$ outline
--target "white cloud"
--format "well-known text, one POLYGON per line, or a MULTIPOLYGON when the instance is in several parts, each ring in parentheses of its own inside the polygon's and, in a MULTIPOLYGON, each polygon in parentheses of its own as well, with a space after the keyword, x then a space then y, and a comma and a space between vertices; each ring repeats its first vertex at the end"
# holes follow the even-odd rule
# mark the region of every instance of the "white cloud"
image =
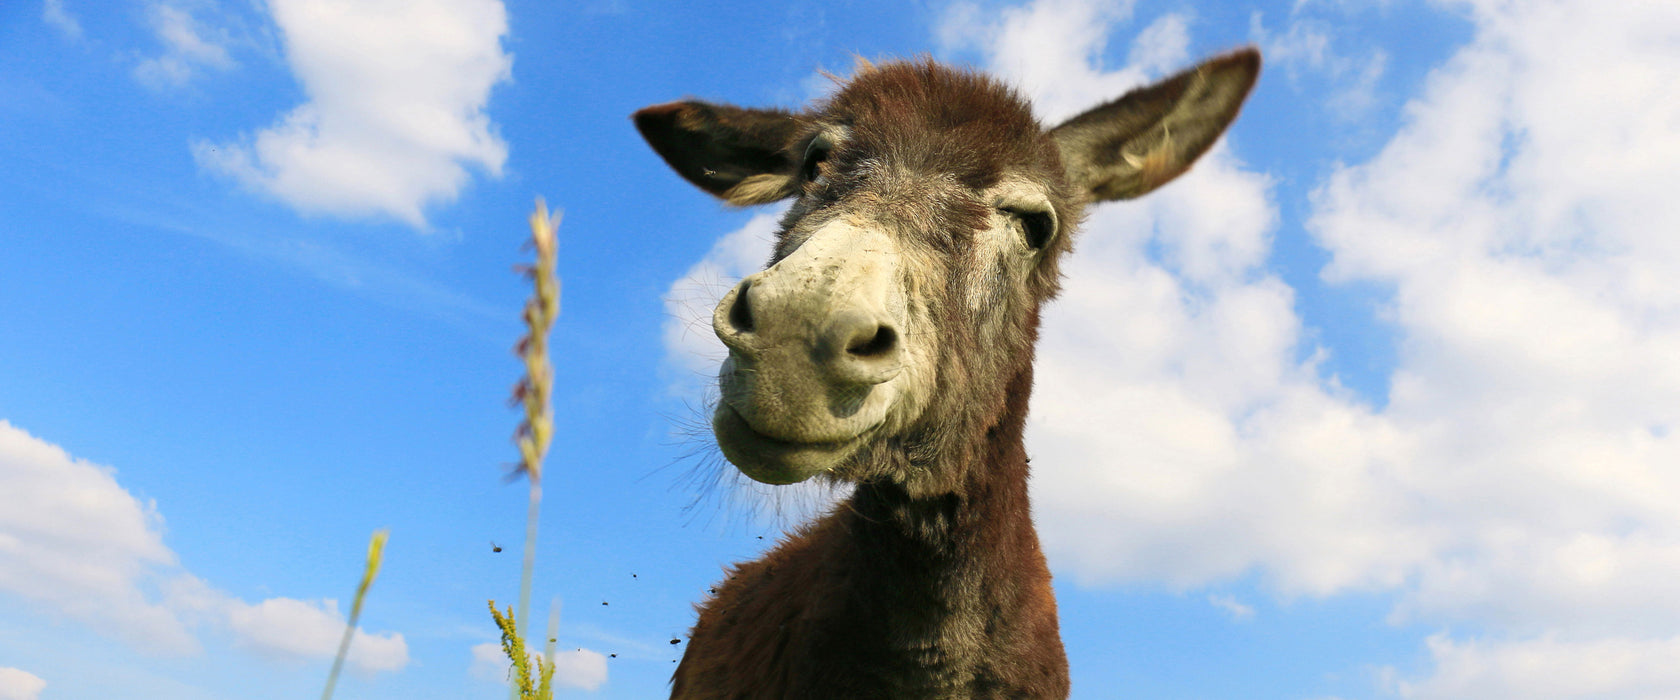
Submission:
POLYGON ((1318 69, 1324 69, 1339 58, 1331 51, 1329 29, 1321 23, 1298 20, 1290 22, 1287 32, 1280 36, 1274 35, 1264 27, 1262 11, 1254 11, 1250 17, 1250 28, 1253 39, 1261 45, 1267 66, 1280 66, 1293 73, 1299 71, 1302 66, 1318 69))
MULTIPOLYGON (((252 606, 217 590, 178 566, 175 554, 162 542, 163 523, 154 503, 140 501, 118 483, 112 470, 72 457, 65 450, 0 420, 0 595, 15 595, 46 611, 74 618, 101 632, 112 631, 136 647, 155 654, 194 654, 201 646, 194 630, 203 625, 226 625, 240 644, 265 653, 324 659, 335 654, 345 624, 333 601, 314 603, 276 597, 252 606)), ((408 663, 406 645, 400 633, 370 634, 358 629, 348 662, 365 671, 398 670, 408 663)))
POLYGON ((63 450, 0 419, 0 592, 9 593, 102 628, 109 628, 140 645, 172 654, 196 650, 197 642, 174 613, 142 592, 140 583, 175 564, 175 555, 162 543, 162 521, 153 503, 140 501, 118 484, 111 470, 71 456, 63 450))
MULTIPOLYGON (((295 659, 330 658, 335 655, 347 622, 332 599, 315 602, 285 598, 270 598, 254 606, 234 601, 227 612, 228 625, 242 644, 265 654, 295 659)), ((406 643, 401 633, 373 635, 358 628, 354 633, 346 661, 349 667, 368 672, 401 670, 409 661, 406 643)))
POLYGON ((197 142, 192 149, 202 167, 227 174, 304 212, 346 216, 387 216, 424 228, 426 206, 452 201, 470 179, 469 166, 499 177, 508 152, 485 111, 493 87, 511 76, 511 57, 502 50, 501 40, 508 30, 506 11, 500 0, 360 0, 354 3, 319 0, 275 0, 267 4, 284 37, 286 58, 309 100, 280 118, 276 124, 232 143, 197 142))
POLYGON ((678 374, 673 390, 680 395, 698 398, 714 383, 718 367, 728 353, 712 329, 713 310, 719 300, 743 278, 763 268, 770 258, 781 213, 779 209, 756 214, 743 227, 720 238, 702 260, 693 266, 671 286, 664 299, 666 318, 662 332, 668 362, 678 374))
POLYGON ((235 64, 227 49, 230 40, 225 31, 204 21, 200 14, 206 10, 204 5, 183 0, 155 0, 147 6, 147 22, 165 48, 162 54, 142 60, 135 68, 135 75, 142 83, 154 88, 174 88, 186 85, 204 69, 225 70, 232 68, 235 64))
POLYGON ((1251 606, 1239 602, 1233 596, 1216 594, 1208 596, 1208 603, 1229 613, 1235 621, 1240 621, 1252 620, 1255 615, 1255 609, 1251 606))
POLYGON ((1312 230, 1332 253, 1331 279, 1376 281, 1394 287, 1393 315, 1407 332, 1387 414, 1396 426, 1422 439, 1408 488, 1429 503, 1439 531, 1432 553, 1417 564, 1417 582, 1395 613, 1397 620, 1475 620, 1514 635, 1514 641, 1470 642, 1435 640, 1436 675, 1414 685, 1418 697, 1672 697, 1680 693, 1680 677, 1657 670, 1677 668, 1672 632, 1680 623, 1680 515, 1680 341, 1680 220, 1667 185, 1680 178, 1680 96, 1657 85, 1680 69, 1680 16, 1658 3, 1555 2, 1527 4, 1473 3, 1477 37, 1431 76, 1424 93, 1408 105, 1406 125, 1374 160, 1338 171, 1318 194, 1312 230))
POLYGON ((1138 67, 1104 72, 1101 57, 1106 47, 1110 25, 1131 18, 1135 0, 1043 0, 1028 7, 1006 7, 996 14, 973 3, 959 2, 950 6, 938 31, 938 39, 945 51, 977 49, 986 55, 991 68, 1034 97, 1039 114, 1051 121, 1063 119, 1107 99, 1112 99, 1142 82, 1143 73, 1138 67))
POLYGON ((1302 332, 1290 288, 1263 268, 1275 219, 1267 178, 1242 169, 1227 152, 1215 151, 1183 179, 1145 200, 1096 210, 1068 262, 1064 295, 1046 310, 1028 435, 1035 466, 1035 505, 1048 550, 1085 582, 1150 579, 1191 587, 1263 567, 1275 585, 1289 592, 1320 593, 1397 583, 1426 542, 1403 522, 1404 502, 1385 487, 1408 449, 1405 439, 1340 390, 1320 384, 1313 361, 1297 361, 1302 332))
POLYGON ((77 39, 82 37, 83 31, 77 19, 64 8, 63 0, 43 0, 42 7, 42 21, 59 31, 68 38, 77 39))
MULTIPOLYGON (((1384 516, 1396 507, 1369 479, 1368 467, 1346 459, 1378 454, 1395 441, 1370 414, 1333 389, 1319 386, 1314 363, 1295 360, 1302 335, 1290 288, 1264 269, 1277 217, 1269 178, 1246 168, 1222 145, 1179 181, 1141 201, 1100 207, 1093 211, 1067 263, 1065 291, 1045 312, 1029 438, 1035 466, 1035 510, 1054 561, 1087 582, 1150 578, 1190 587, 1266 565, 1276 584, 1289 591, 1323 592, 1396 580, 1403 574, 1404 554, 1384 545, 1395 539, 1384 516), (1356 527, 1326 527, 1360 515, 1373 519, 1356 527), (1342 448, 1326 451, 1315 443, 1330 435, 1342 448), (1266 468, 1291 459, 1291 470, 1266 468)), ((1136 65, 1105 72, 1096 61, 1111 28, 1096 5, 1044 2, 1006 12, 996 25, 978 32, 994 39, 986 50, 991 70, 1024 87, 1048 122, 1105 101, 1188 62, 1185 18, 1159 17, 1139 34, 1146 39, 1131 52, 1136 65), (1022 45, 1056 43, 1041 27, 1062 27, 1061 44, 1038 63, 1022 45)))
POLYGON ((1347 123, 1368 117, 1379 105, 1377 88, 1387 71, 1389 56, 1380 46, 1368 46, 1356 56, 1337 51, 1330 24, 1302 10, 1300 3, 1291 14, 1284 32, 1278 35, 1264 26, 1262 12, 1256 11, 1250 17, 1250 36, 1262 49, 1268 66, 1273 69, 1281 68, 1298 94, 1306 92, 1303 79, 1310 75, 1323 78, 1328 84, 1329 95, 1322 100, 1329 113, 1347 123))
MULTIPOLYGON (((567 687, 593 691, 605 683, 608 676, 607 660, 605 655, 592 650, 580 648, 568 651, 556 651, 554 658, 555 670, 553 682, 556 687, 567 687)), ((481 679, 507 683, 510 663, 499 643, 488 642, 472 646, 471 651, 472 657, 471 674, 481 679)), ((536 660, 542 656, 538 650, 527 650, 534 670, 536 660)))
POLYGON ((47 685, 46 681, 31 673, 19 669, 7 667, 0 667, 0 700, 38 700, 39 694, 47 685))
POLYGON ((1645 641, 1615 639, 1585 642, 1562 641, 1550 635, 1536 640, 1508 643, 1475 641, 1457 642, 1443 634, 1430 637, 1428 647, 1435 666, 1435 675, 1419 683, 1397 681, 1394 688, 1400 697, 1421 700, 1477 700, 1485 698, 1522 698, 1526 700, 1561 700, 1575 698, 1616 698, 1620 700, 1670 700, 1680 686, 1680 637, 1645 641))
POLYGON ((1168 13, 1158 18, 1138 34, 1132 43, 1128 60, 1129 65, 1150 74, 1160 75, 1181 70, 1189 59, 1188 47, 1190 19, 1186 15, 1168 13))
MULTIPOLYGON (((1680 94, 1661 86, 1680 70, 1680 17, 1661 3, 1490 3, 1468 4, 1479 31, 1408 105, 1403 128, 1374 160, 1338 170, 1314 197, 1310 230, 1331 254, 1329 280, 1374 282, 1394 290, 1389 310, 1402 344, 1387 406, 1375 408, 1320 377, 1292 307, 1293 292, 1264 267, 1275 217, 1269 181, 1218 149, 1184 179, 1139 202, 1098 209, 1077 244, 1064 297, 1047 310, 1029 439, 1035 467, 1035 507, 1053 564, 1089 584, 1139 579, 1192 588, 1256 571, 1280 593, 1326 595, 1361 589, 1397 592, 1394 622, 1468 624, 1499 632, 1495 642, 1437 639, 1435 676, 1401 683, 1418 697, 1672 697, 1680 693, 1669 635, 1680 625, 1680 432, 1680 219, 1669 192, 1680 175, 1680 94), (1585 661, 1552 665, 1544 694, 1514 669, 1574 651, 1585 661)), ((1089 22, 1094 5, 1039 2, 988 28, 993 70, 1025 82, 1047 115, 1065 113, 1068 94, 1119 93, 1142 77, 1136 66, 1104 73, 1093 57, 1104 41, 1086 30, 1036 63, 1021 47, 1041 28, 1089 22), (1073 83, 1051 89, 1033 83, 1052 75, 1073 83)), ((1327 39, 1302 30, 1268 47, 1308 67, 1337 62, 1327 39)), ((1373 48, 1371 63, 1347 62, 1354 84, 1374 83, 1386 58, 1373 48)))

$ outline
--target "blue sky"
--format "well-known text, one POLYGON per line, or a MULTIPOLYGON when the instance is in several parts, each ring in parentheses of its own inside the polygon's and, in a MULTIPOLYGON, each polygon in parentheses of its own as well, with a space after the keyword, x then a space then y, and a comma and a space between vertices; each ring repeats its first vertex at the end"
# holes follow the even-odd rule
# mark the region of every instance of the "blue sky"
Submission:
POLYGON ((1680 209, 1680 13, 1671 2, 1416 0, 1208 3, 1137 1, 739 3, 380 1, 52 0, 0 5, 0 551, 0 698, 298 698, 320 692, 372 530, 392 531, 339 698, 503 698, 485 601, 516 598, 525 489, 504 481, 516 417, 504 401, 520 370, 511 352, 526 287, 514 273, 534 196, 562 210, 556 421, 539 545, 536 600, 561 600, 562 696, 662 697, 695 602, 727 563, 755 556, 823 495, 740 485, 684 433, 718 348, 695 315, 762 258, 775 211, 726 209, 671 174, 633 132, 632 110, 685 96, 792 108, 818 96, 859 57, 927 55, 988 70, 1022 87, 1046 120, 1058 119, 1226 48, 1256 43, 1268 61, 1258 88, 1228 138, 1190 174, 1144 200, 1102 206, 1078 238, 1063 296, 1047 311, 1029 436, 1036 515, 1056 579, 1076 698, 1673 698, 1680 687, 1680 209))

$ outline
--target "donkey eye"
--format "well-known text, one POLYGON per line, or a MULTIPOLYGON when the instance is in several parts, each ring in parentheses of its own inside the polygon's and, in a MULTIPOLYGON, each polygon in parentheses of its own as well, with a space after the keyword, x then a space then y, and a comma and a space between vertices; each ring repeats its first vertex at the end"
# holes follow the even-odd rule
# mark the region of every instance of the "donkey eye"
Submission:
POLYGON ((819 176, 819 165, 826 160, 832 147, 832 143, 823 136, 819 135, 811 141, 805 152, 801 168, 801 180, 808 182, 815 182, 819 176))
POLYGON ((1021 231, 1024 241, 1031 250, 1036 251, 1041 250, 1052 241, 1055 231, 1055 220, 1052 212, 1019 208, 1003 208, 1002 211, 1016 222, 1017 228, 1021 231))

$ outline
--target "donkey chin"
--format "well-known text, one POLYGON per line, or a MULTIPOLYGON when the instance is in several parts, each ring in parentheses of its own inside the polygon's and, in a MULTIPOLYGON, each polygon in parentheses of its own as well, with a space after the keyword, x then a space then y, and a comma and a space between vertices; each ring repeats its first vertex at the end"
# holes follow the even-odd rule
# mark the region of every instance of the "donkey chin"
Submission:
POLYGON ((744 474, 757 481, 770 484, 790 484, 803 481, 833 468, 855 452, 862 442, 861 438, 831 442, 809 442, 778 439, 756 430, 734 409, 726 404, 720 404, 713 416, 713 427, 717 442, 725 457, 744 474))
POLYGON ((811 362, 804 352, 778 352, 771 350, 750 361, 734 355, 724 363, 719 379, 721 396, 712 418, 714 432, 724 456, 749 478, 769 484, 795 484, 837 467, 877 436, 899 394, 897 382, 889 381, 876 384, 836 381, 822 372, 823 365, 811 362))

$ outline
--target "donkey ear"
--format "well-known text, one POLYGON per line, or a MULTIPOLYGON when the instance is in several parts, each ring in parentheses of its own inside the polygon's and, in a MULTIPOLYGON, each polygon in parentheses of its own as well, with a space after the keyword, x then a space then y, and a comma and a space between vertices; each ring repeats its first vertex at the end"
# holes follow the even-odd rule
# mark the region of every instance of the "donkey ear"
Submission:
POLYGON ((647 107, 633 114, 634 124, 651 147, 682 177, 704 190, 735 205, 765 204, 797 193, 796 162, 788 150, 803 128, 802 120, 786 111, 746 109, 695 101, 682 101, 647 107))
POLYGON ((1256 49, 1247 48, 1214 59, 1155 84, 1141 88, 1072 118, 1050 131, 1059 146, 1071 183, 1089 192, 1093 201, 1135 198, 1149 192, 1183 174, 1212 145, 1234 119, 1259 74, 1260 54, 1256 49))

